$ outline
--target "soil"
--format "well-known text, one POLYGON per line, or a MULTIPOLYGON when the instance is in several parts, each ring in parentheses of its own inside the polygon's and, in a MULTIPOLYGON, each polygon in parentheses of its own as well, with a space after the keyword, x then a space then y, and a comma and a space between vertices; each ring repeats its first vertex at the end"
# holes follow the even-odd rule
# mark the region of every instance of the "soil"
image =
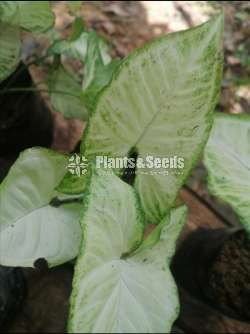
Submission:
POLYGON ((249 322, 250 318, 250 243, 246 235, 243 231, 231 231, 227 229, 218 229, 214 230, 200 229, 193 233, 182 243, 173 260, 172 269, 175 278, 178 283, 195 297, 200 299, 207 303, 227 316, 245 322, 249 322))
POLYGON ((230 236, 230 237, 223 245, 222 249, 213 263, 209 271, 207 292, 206 295, 211 302, 216 301, 218 307, 225 313, 229 314, 237 319, 250 321, 250 241, 246 234, 242 231, 240 231, 230 236))
POLYGON ((6 322, 4 327, 0 328, 0 332, 7 333, 65 333, 68 315, 69 302, 69 298, 71 291, 73 272, 73 266, 69 265, 63 265, 49 270, 44 268, 42 269, 23 269, 27 284, 27 295, 19 312, 12 312, 10 316, 12 317, 11 321, 6 322))
POLYGON ((53 119, 52 114, 44 102, 36 92, 32 91, 14 91, 12 90, 25 89, 33 89, 33 82, 30 74, 26 66, 21 62, 16 71, 9 77, 1 83, 0 88, 1 93, 0 98, 0 157, 16 155, 23 150, 27 148, 37 146, 50 147, 53 137, 53 119))
POLYGON ((26 289, 25 280, 21 269, 15 268, 4 267, 0 266, 0 327, 14 314, 20 309, 23 300, 26 294, 26 289))

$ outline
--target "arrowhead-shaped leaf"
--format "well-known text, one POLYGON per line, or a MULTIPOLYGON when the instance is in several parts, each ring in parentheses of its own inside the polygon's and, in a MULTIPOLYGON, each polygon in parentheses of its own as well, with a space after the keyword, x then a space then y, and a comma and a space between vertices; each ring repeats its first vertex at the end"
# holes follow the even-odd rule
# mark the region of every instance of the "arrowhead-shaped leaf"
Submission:
POLYGON ((167 218, 162 226, 162 233, 158 233, 158 238, 154 236, 153 241, 142 245, 141 249, 133 254, 143 238, 143 218, 134 189, 123 182, 115 175, 104 175, 100 173, 92 177, 82 223, 84 238, 75 271, 69 322, 69 333, 76 333, 168 333, 178 314, 179 305, 176 286, 168 267, 167 259, 170 255, 172 247, 171 239, 174 243, 177 236, 176 230, 180 230, 178 221, 172 221, 172 219, 184 219, 182 207, 176 214, 171 215, 171 223, 167 218))
POLYGON ((239 217, 241 222, 247 231, 250 233, 250 116, 221 115, 217 114, 215 120, 214 125, 207 145, 205 151, 205 164, 209 174, 208 181, 209 189, 211 193, 231 205, 239 217))
POLYGON ((143 48, 136 51, 125 60, 113 77, 112 81, 103 91, 99 98, 94 112, 90 120, 81 148, 82 154, 90 159, 95 159, 95 155, 105 155, 121 157, 126 156, 132 151, 137 151, 139 159, 150 155, 157 157, 167 157, 178 156, 184 159, 185 165, 180 173, 170 172, 168 176, 159 174, 159 169, 154 168, 148 169, 146 174, 138 172, 135 182, 135 186, 138 191, 148 221, 157 223, 174 204, 177 194, 197 160, 207 140, 212 124, 213 111, 217 100, 220 89, 222 66, 222 57, 221 46, 223 26, 223 16, 219 15, 201 26, 185 31, 174 33, 156 40, 143 48))
POLYGON ((58 207, 54 207, 49 204, 53 198, 55 187, 59 184, 66 172, 66 167, 68 160, 66 156, 44 149, 29 149, 22 153, 3 182, 0 187, 0 264, 10 266, 17 266, 32 267, 35 261, 41 258, 46 259, 50 267, 58 265, 68 261, 76 257, 78 253, 81 236, 81 231, 79 221, 79 203, 64 204, 58 207))

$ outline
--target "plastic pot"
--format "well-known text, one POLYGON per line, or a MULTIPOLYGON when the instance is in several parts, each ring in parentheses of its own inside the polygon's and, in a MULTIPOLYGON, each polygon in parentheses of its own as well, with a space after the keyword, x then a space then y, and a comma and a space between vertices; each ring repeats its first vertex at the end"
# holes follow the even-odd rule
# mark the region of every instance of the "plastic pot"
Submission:
POLYGON ((222 314, 228 317, 243 322, 250 323, 250 241, 244 230, 238 229, 218 229, 214 230, 206 229, 199 229, 191 234, 179 247, 173 260, 172 269, 177 283, 198 299, 203 301, 222 314))

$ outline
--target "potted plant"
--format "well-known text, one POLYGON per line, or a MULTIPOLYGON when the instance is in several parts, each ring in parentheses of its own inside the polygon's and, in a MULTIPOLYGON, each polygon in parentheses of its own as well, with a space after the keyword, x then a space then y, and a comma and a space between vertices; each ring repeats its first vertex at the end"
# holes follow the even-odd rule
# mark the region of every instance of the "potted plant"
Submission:
POLYGON ((250 230, 249 209, 249 177, 250 173, 249 156, 249 144, 250 118, 246 115, 232 115, 216 114, 214 125, 204 154, 205 165, 208 171, 208 184, 210 193, 231 206, 239 217, 239 227, 215 230, 199 230, 189 237, 180 248, 175 258, 173 266, 177 280, 195 295, 199 294, 212 306, 227 316, 246 323, 250 322, 249 306, 250 298, 249 282, 250 278, 250 247, 249 234, 250 230))
MULTIPOLYGON (((68 332, 169 332, 179 312, 178 292, 169 268, 178 236, 185 222, 186 207, 176 207, 176 198, 189 173, 197 161, 207 141, 213 121, 213 111, 219 95, 223 63, 221 45, 223 26, 223 16, 219 15, 199 27, 159 38, 133 53, 115 69, 104 89, 94 86, 90 91, 94 91, 95 97, 90 104, 88 125, 83 137, 80 155, 70 157, 47 149, 35 148, 24 151, 13 166, 0 187, 0 236, 2 241, 0 247, 0 263, 4 265, 34 267, 39 259, 45 259, 49 267, 54 267, 77 258, 69 313, 68 332), (136 174, 133 186, 127 184, 119 178, 127 165, 136 167, 136 174), (143 236, 148 223, 157 225, 144 241, 143 236)), ((82 98, 86 102, 86 90, 82 98)))

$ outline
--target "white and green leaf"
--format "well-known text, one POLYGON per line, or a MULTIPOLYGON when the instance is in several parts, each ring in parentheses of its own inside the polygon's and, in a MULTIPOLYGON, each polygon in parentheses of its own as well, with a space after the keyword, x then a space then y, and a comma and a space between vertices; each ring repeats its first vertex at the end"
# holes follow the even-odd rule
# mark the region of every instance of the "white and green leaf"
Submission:
POLYGON ((49 267, 55 266, 71 260, 77 256, 81 239, 81 230, 79 222, 79 214, 80 204, 73 203, 63 204, 58 207, 53 207, 50 203, 54 196, 54 189, 60 183, 66 172, 66 168, 68 160, 67 156, 62 155, 46 149, 30 149, 23 152, 10 170, 9 173, 0 186, 0 264, 8 266, 17 266, 32 267, 37 259, 44 258, 48 263, 49 267))
POLYGON ((86 90, 93 81, 96 75, 97 71, 97 66, 99 67, 99 71, 101 65, 105 66, 107 65, 111 62, 111 58, 109 54, 109 48, 107 44, 102 38, 97 35, 95 31, 90 31, 88 34, 88 44, 86 56, 84 63, 85 64, 84 69, 83 91, 84 90, 86 90))
POLYGON ((139 204, 137 196, 133 188, 125 183, 112 173, 112 170, 105 170, 94 170, 91 179, 91 183, 89 187, 88 193, 84 195, 85 199, 84 203, 86 207, 84 212, 84 216, 82 220, 82 227, 84 231, 84 236, 89 235, 84 244, 83 242, 86 264, 80 274, 94 269, 102 261, 107 262, 115 256, 119 258, 135 249, 142 241, 144 229, 143 216, 139 204), (90 242, 88 249, 86 249, 87 243, 90 242))
MULTIPOLYGON (((98 173, 92 177, 82 223, 84 238, 75 271, 68 329, 70 333, 169 333, 173 323, 178 315, 179 307, 177 289, 167 264, 167 259, 171 252, 172 244, 167 242, 172 238, 176 240, 176 231, 171 235, 171 226, 166 234, 162 234, 159 242, 155 241, 155 246, 150 249, 151 258, 147 258, 148 254, 148 249, 144 247, 141 251, 132 256, 133 252, 139 245, 143 236, 143 227, 142 212, 138 204, 138 200, 132 188, 123 182, 115 175, 102 175, 98 173)), ((172 220, 183 216, 179 212, 172 217, 172 220)), ((175 221, 178 227, 179 222, 175 221)))
POLYGON ((208 171, 208 184, 210 193, 231 205, 239 217, 241 222, 246 230, 250 233, 250 116, 222 115, 217 114, 215 120, 211 135, 205 150, 205 165, 208 171))
POLYGON ((175 252, 176 248, 176 243, 181 232, 186 222, 187 214, 187 206, 182 206, 171 210, 169 215, 163 218, 163 219, 160 223, 143 242, 135 253, 134 257, 139 261, 143 262, 148 261, 146 262, 151 262, 158 266, 158 268, 163 268, 167 269, 170 264, 175 252), (164 254, 164 256, 160 258, 159 254, 164 254))
POLYGON ((221 47, 224 16, 220 15, 202 25, 192 29, 167 35, 156 40, 143 48, 136 51, 124 61, 110 83, 99 96, 95 110, 90 120, 81 148, 82 154, 92 160, 98 155, 116 156, 121 157, 126 156, 133 150, 137 152, 139 158, 144 158, 149 155, 160 157, 167 157, 178 156, 184 159, 185 165, 179 174, 170 171, 169 176, 159 175, 160 169, 147 169, 147 173, 138 173, 135 180, 135 186, 139 193, 140 199, 148 221, 155 223, 159 222, 174 204, 179 190, 197 161, 207 140, 212 125, 213 111, 219 95, 222 70, 222 54, 221 47))

